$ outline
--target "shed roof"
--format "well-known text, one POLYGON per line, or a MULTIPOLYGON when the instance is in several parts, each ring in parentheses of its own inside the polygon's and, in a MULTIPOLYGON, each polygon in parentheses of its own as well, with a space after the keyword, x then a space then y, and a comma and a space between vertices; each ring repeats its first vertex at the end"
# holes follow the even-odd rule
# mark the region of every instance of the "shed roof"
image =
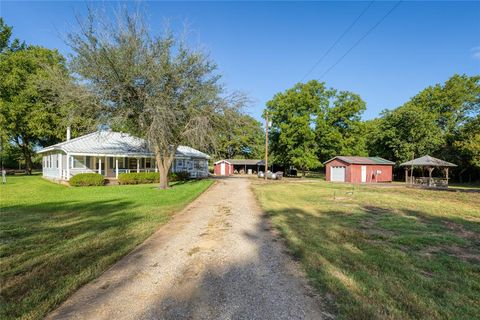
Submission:
POLYGON ((422 157, 418 158, 412 160, 401 164, 400 166, 421 166, 428 167, 426 166, 435 167, 454 167, 458 166, 454 164, 449 162, 426 155, 422 157))
POLYGON ((337 159, 346 163, 353 164, 366 164, 379 165, 377 164, 384 165, 394 165, 395 163, 391 161, 384 159, 380 157, 370 157, 350 156, 337 156, 335 157, 330 159, 324 162, 324 164, 325 164, 334 160, 337 159))
MULTIPOLYGON (((153 156, 145 140, 140 138, 134 137, 128 134, 124 133, 109 131, 98 131, 86 135, 63 142, 41 149, 36 153, 43 153, 58 150, 66 152, 64 153, 103 155, 134 156, 153 156)), ((182 156, 198 158, 209 158, 209 156, 193 148, 185 146, 179 146, 176 152, 176 156, 182 156)))
POLYGON ((231 163, 229 164, 238 165, 258 165, 261 160, 255 159, 225 159, 225 161, 231 163))

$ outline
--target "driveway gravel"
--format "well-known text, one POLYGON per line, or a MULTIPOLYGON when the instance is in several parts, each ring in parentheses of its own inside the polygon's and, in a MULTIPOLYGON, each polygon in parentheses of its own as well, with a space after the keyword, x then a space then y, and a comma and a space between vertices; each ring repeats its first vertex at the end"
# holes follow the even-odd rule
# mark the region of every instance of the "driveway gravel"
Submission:
POLYGON ((321 300, 309 286, 297 265, 285 251, 284 246, 263 216, 250 189, 251 178, 227 178, 219 181, 137 248, 114 265, 97 279, 81 288, 56 310, 49 315, 47 319, 258 319, 322 319, 332 317, 323 311, 321 300))

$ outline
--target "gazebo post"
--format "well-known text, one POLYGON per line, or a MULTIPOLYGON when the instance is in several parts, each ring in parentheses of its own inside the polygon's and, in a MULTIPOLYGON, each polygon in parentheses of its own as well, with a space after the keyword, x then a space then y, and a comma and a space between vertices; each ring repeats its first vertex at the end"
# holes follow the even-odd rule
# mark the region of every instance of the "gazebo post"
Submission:
POLYGON ((410 178, 412 186, 414 183, 413 168, 414 170, 413 164, 411 167, 411 177, 410 178))
POLYGON ((434 169, 434 167, 429 167, 427 168, 429 172, 429 180, 428 185, 429 187, 432 186, 432 173, 434 169))
POLYGON ((405 183, 408 184, 408 169, 409 168, 405 167, 405 183))

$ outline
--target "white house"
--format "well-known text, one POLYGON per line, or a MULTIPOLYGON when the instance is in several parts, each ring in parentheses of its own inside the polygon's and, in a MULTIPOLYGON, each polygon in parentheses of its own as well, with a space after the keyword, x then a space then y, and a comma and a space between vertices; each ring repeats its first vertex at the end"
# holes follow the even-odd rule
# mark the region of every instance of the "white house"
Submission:
MULTIPOLYGON (((118 178, 118 173, 133 172, 157 172, 154 155, 149 149, 145 140, 123 133, 108 131, 99 131, 76 138, 65 141, 42 149, 36 152, 43 155, 42 172, 44 177, 56 180, 68 180, 74 175, 80 173, 99 173, 108 178, 118 178)), ((193 178, 208 177, 208 155, 190 147, 180 146, 177 150, 171 171, 175 172, 188 171, 193 178)))

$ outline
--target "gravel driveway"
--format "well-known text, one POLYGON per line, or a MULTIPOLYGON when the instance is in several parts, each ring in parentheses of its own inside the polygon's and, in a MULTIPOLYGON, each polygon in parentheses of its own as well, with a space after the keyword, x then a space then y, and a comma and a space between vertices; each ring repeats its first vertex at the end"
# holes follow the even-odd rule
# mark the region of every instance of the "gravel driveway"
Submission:
POLYGON ((251 319, 322 319, 330 316, 322 311, 322 305, 320 300, 309 287, 293 261, 284 251, 284 247, 270 228, 255 200, 250 187, 251 180, 246 178, 229 178, 220 180, 207 191, 131 253, 122 259, 97 279, 80 289, 47 318, 52 319, 251 319))

